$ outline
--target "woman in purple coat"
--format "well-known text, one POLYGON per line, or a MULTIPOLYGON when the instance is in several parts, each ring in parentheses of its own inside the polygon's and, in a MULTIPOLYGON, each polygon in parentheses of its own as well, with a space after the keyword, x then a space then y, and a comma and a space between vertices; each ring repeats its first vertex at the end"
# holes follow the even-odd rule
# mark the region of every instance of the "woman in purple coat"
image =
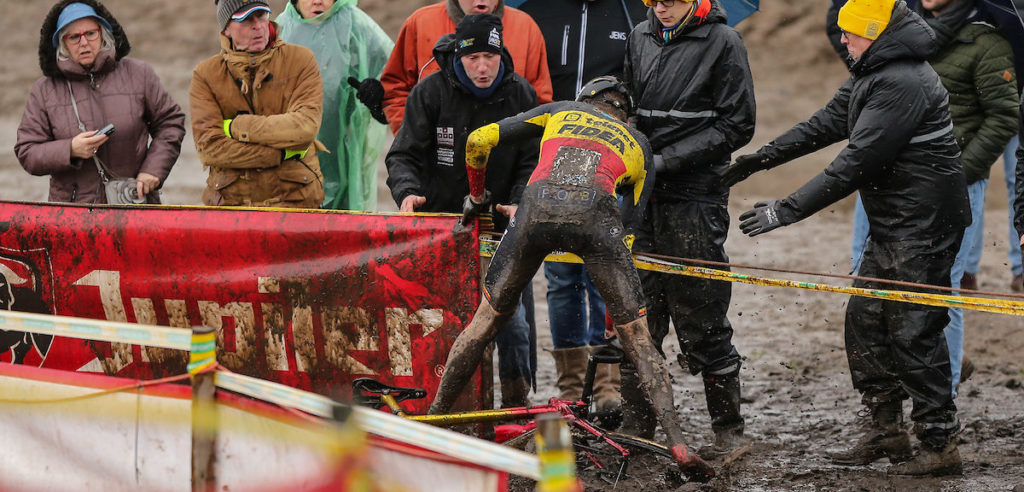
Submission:
POLYGON ((102 165, 108 177, 136 178, 137 196, 149 194, 161 186, 178 158, 184 133, 184 113, 169 95, 150 66, 143 62, 125 57, 131 48, 124 31, 107 9, 96 0, 62 0, 53 7, 43 23, 39 48, 40 66, 44 75, 32 86, 19 129, 15 151, 22 166, 32 175, 50 175, 49 201, 59 202, 105 203, 106 199, 99 170, 102 165), (114 132, 107 135, 93 135, 108 124, 114 124, 114 132))

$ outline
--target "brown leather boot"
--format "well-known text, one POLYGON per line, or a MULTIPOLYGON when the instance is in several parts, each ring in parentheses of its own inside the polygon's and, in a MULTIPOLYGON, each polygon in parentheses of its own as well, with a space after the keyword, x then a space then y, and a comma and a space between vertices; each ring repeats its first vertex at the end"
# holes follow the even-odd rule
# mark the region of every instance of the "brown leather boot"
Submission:
POLYGON ((587 346, 562 349, 555 349, 551 352, 555 362, 557 377, 556 384, 559 390, 559 398, 570 400, 578 400, 582 396, 584 380, 588 357, 590 352, 587 346))
POLYGON ((935 449, 923 443, 918 454, 908 461, 890 466, 886 472, 891 475, 902 475, 919 476, 930 475, 934 476, 957 475, 963 475, 962 462, 955 441, 940 449, 935 449))
POLYGON ((909 435, 903 425, 902 408, 902 402, 898 400, 872 404, 868 405, 871 416, 870 422, 864 426, 864 433, 850 449, 828 454, 834 463, 846 465, 866 465, 887 456, 891 463, 898 463, 908 460, 912 455, 912 449, 910 444, 909 435))

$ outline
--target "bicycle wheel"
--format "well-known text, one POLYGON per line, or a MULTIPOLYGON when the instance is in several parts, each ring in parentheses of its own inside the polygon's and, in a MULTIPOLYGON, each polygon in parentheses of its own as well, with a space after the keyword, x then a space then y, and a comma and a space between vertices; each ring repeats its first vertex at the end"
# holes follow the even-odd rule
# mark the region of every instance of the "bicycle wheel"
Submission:
POLYGON ((613 485, 629 483, 641 488, 658 490, 677 487, 686 482, 685 478, 680 474, 669 449, 665 446, 657 442, 631 435, 612 432, 607 432, 608 438, 628 451, 628 456, 622 456, 621 452, 607 442, 590 434, 579 434, 574 441, 577 453, 577 467, 579 475, 598 479, 613 485))

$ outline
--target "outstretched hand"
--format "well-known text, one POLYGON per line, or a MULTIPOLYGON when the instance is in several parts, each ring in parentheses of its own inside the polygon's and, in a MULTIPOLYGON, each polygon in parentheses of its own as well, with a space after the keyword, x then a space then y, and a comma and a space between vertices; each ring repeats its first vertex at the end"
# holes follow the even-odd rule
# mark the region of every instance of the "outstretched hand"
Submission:
POLYGON ((743 233, 751 237, 768 232, 784 225, 779 215, 778 206, 779 200, 772 200, 767 202, 757 202, 752 210, 747 211, 740 215, 740 228, 743 233))
POLYGON ((379 80, 372 78, 368 78, 360 81, 354 77, 349 77, 347 80, 348 84, 356 90, 356 98, 369 109, 371 115, 374 119, 382 124, 388 124, 383 110, 383 106, 384 88, 379 80))
POLYGON ((768 164, 767 159, 756 153, 755 154, 743 155, 736 158, 735 163, 727 167, 721 175, 720 180, 721 184, 726 187, 730 187, 746 179, 756 172, 763 170, 768 169, 768 164))

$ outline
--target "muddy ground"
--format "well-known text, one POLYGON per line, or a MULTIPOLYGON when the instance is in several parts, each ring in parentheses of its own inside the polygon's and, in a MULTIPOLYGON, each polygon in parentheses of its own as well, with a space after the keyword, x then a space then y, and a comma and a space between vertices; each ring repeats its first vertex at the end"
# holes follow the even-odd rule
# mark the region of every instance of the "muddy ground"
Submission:
MULTIPOLYGON (((849 383, 842 331, 847 296, 789 289, 735 285, 730 316, 736 331, 735 343, 745 359, 741 375, 748 434, 754 439, 748 451, 725 465, 718 461, 720 477, 706 485, 665 483, 659 470, 634 469, 635 477, 620 483, 616 490, 728 490, 971 491, 1024 490, 1024 321, 1014 316, 967 313, 967 351, 979 369, 962 387, 958 403, 964 428, 960 450, 965 464, 964 477, 912 479, 886 477, 884 463, 854 468, 832 466, 822 455, 855 439, 859 398, 849 383)), ((846 76, 844 68, 827 45, 822 28, 825 0, 776 0, 763 3, 763 10, 739 25, 749 51, 758 99, 758 127, 749 151, 771 139, 822 105, 846 76)), ((124 25, 133 45, 133 55, 152 64, 171 93, 187 112, 187 91, 193 65, 217 51, 213 8, 211 0, 177 0, 170 2, 111 0, 105 2, 124 25)), ((39 26, 51 2, 0 0, 6 14, 0 17, 0 27, 6 34, 7 59, 0 80, 0 200, 45 200, 48 179, 26 175, 13 155, 15 133, 29 86, 40 75, 36 55, 39 26)), ((736 263, 842 274, 848 272, 852 201, 848 199, 799 224, 753 239, 744 237, 734 225, 726 249, 736 263)), ((999 162, 990 182, 980 283, 983 290, 1008 291, 1006 191, 999 162)), ((734 188, 730 209, 734 217, 761 199, 782 197, 792 191, 827 163, 840 147, 833 147, 766 174, 756 176, 734 188)), ((681 372, 675 361, 675 345, 667 347, 679 411, 692 445, 705 445, 711 438, 700 379, 681 372)), ((180 159, 162 192, 166 203, 198 203, 205 177, 189 134, 180 159)), ((554 366, 551 359, 543 276, 535 280, 540 338, 539 390, 530 397, 539 403, 554 395, 554 366)), ((402 20, 416 7, 430 3, 422 0, 362 0, 361 6, 394 37, 402 20)), ((589 490, 613 488, 586 471, 582 474, 589 490)), ((380 211, 396 210, 381 180, 380 211)), ((530 483, 514 481, 517 490, 531 490, 530 483)), ((272 0, 272 7, 279 12, 284 0, 272 0)), ((808 278, 812 281, 843 284, 835 280, 808 278)))

